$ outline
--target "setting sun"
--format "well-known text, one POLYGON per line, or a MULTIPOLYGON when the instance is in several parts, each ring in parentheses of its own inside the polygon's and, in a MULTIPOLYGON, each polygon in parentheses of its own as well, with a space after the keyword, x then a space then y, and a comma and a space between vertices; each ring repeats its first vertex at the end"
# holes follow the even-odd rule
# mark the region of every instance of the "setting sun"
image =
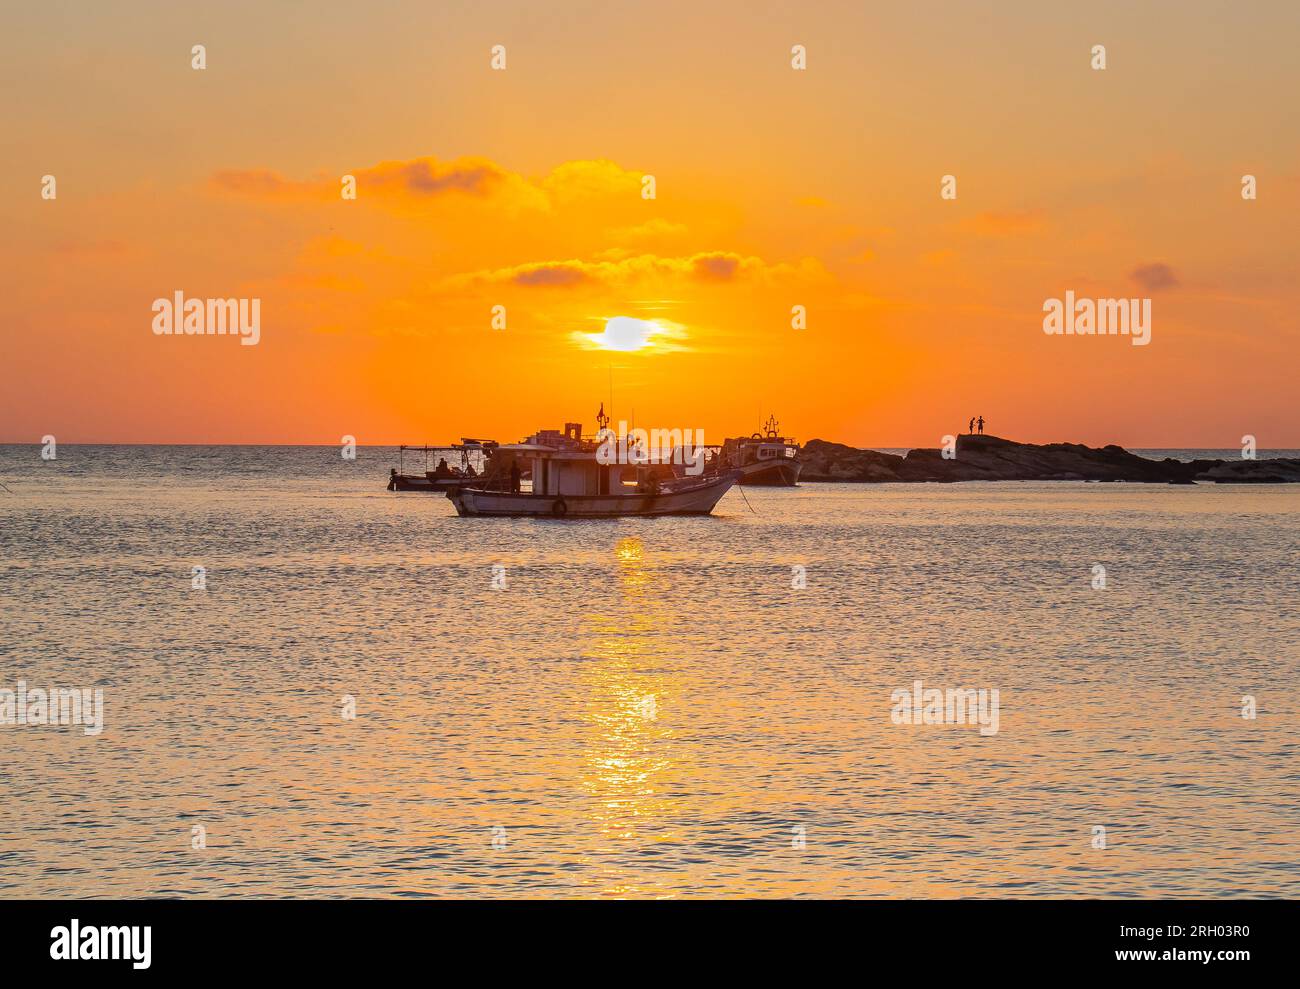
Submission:
POLYGON ((645 320, 624 316, 617 316, 607 320, 603 332, 596 334, 578 334, 588 346, 604 350, 622 352, 635 352, 654 346, 656 337, 664 337, 670 334, 668 325, 652 320, 645 320))

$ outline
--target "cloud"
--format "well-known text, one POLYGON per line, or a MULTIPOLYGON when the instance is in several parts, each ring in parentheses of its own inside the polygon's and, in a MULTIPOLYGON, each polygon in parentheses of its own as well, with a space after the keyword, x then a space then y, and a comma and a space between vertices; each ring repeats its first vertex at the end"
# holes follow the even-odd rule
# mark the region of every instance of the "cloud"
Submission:
POLYGON ((580 284, 591 280, 591 276, 580 262, 561 262, 520 266, 509 279, 515 284, 523 286, 545 286, 566 287, 580 284))
MULTIPOLYGON (((392 205, 416 206, 453 195, 545 211, 574 202, 605 196, 621 196, 630 201, 639 196, 640 175, 605 159, 567 161, 537 180, 511 171, 483 157, 463 157, 448 161, 425 157, 406 160, 393 160, 346 172, 356 178, 358 201, 375 200, 392 205)), ((333 201, 340 197, 342 175, 319 173, 308 179, 293 179, 266 168, 243 170, 225 169, 210 177, 209 186, 220 193, 274 202, 333 201)))
POLYGON ((621 285, 657 278, 684 279, 713 284, 735 283, 744 280, 787 276, 818 277, 826 275, 820 263, 806 258, 797 265, 783 263, 771 264, 758 257, 729 252, 713 251, 678 257, 665 257, 647 253, 619 259, 586 260, 574 259, 526 263, 510 267, 466 273, 446 279, 442 287, 456 289, 479 285, 511 284, 526 287, 572 287, 588 284, 621 285))
POLYGON ((697 255, 692 259, 692 270, 697 277, 707 281, 735 281, 744 260, 737 255, 719 252, 709 254, 697 255))
POLYGON ((1170 265, 1161 262, 1138 265, 1129 273, 1129 277, 1143 289, 1153 292, 1176 287, 1181 283, 1170 265))
POLYGON ((387 161, 355 173, 359 191, 369 191, 417 197, 429 197, 451 192, 459 192, 474 196, 486 196, 507 180, 507 172, 489 160, 478 158, 461 158, 451 162, 442 163, 431 157, 405 161, 387 161))
POLYGON ((558 166, 549 174, 535 184, 554 202, 561 203, 583 198, 591 198, 616 194, 631 197, 640 195, 642 173, 627 170, 607 159, 569 161, 558 166))
POLYGON ((210 184, 216 190, 227 193, 265 199, 277 199, 302 198, 304 191, 310 189, 309 185, 302 183, 296 183, 273 171, 266 169, 245 170, 220 170, 211 177, 210 184))

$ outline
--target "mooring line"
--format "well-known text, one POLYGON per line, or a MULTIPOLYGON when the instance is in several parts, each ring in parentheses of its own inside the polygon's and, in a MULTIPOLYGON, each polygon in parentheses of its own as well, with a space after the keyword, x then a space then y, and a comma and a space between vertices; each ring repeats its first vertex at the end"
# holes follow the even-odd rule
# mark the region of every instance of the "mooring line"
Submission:
POLYGON ((738 483, 736 485, 737 490, 740 490, 742 497, 746 502, 747 505, 754 514, 759 514, 753 508, 751 504, 748 501, 747 496, 743 490, 743 486, 738 483))

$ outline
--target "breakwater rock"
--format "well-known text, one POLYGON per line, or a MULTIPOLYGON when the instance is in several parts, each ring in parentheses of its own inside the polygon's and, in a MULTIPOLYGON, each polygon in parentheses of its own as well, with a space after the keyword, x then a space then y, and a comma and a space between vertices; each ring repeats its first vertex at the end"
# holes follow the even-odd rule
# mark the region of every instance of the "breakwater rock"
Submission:
POLYGON ((955 459, 944 459, 939 449, 915 449, 902 456, 855 448, 814 438, 803 446, 801 480, 880 483, 895 482, 990 480, 1052 480, 1121 481, 1145 483, 1300 483, 1300 459, 1222 460, 1149 460, 1112 444, 1098 449, 1068 442, 1042 445, 1021 443, 990 435, 958 435, 955 459))

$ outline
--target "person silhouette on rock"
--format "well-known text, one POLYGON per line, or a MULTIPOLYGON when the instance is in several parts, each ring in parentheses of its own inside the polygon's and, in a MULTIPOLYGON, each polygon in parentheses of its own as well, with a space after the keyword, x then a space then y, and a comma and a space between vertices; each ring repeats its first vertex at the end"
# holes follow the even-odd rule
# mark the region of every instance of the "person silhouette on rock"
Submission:
POLYGON ((977 421, 978 428, 979 434, 983 435, 985 422, 984 418, 980 416, 977 421))
POLYGON ((973 434, 975 431, 976 421, 975 417, 971 417, 968 427, 968 433, 973 434))

